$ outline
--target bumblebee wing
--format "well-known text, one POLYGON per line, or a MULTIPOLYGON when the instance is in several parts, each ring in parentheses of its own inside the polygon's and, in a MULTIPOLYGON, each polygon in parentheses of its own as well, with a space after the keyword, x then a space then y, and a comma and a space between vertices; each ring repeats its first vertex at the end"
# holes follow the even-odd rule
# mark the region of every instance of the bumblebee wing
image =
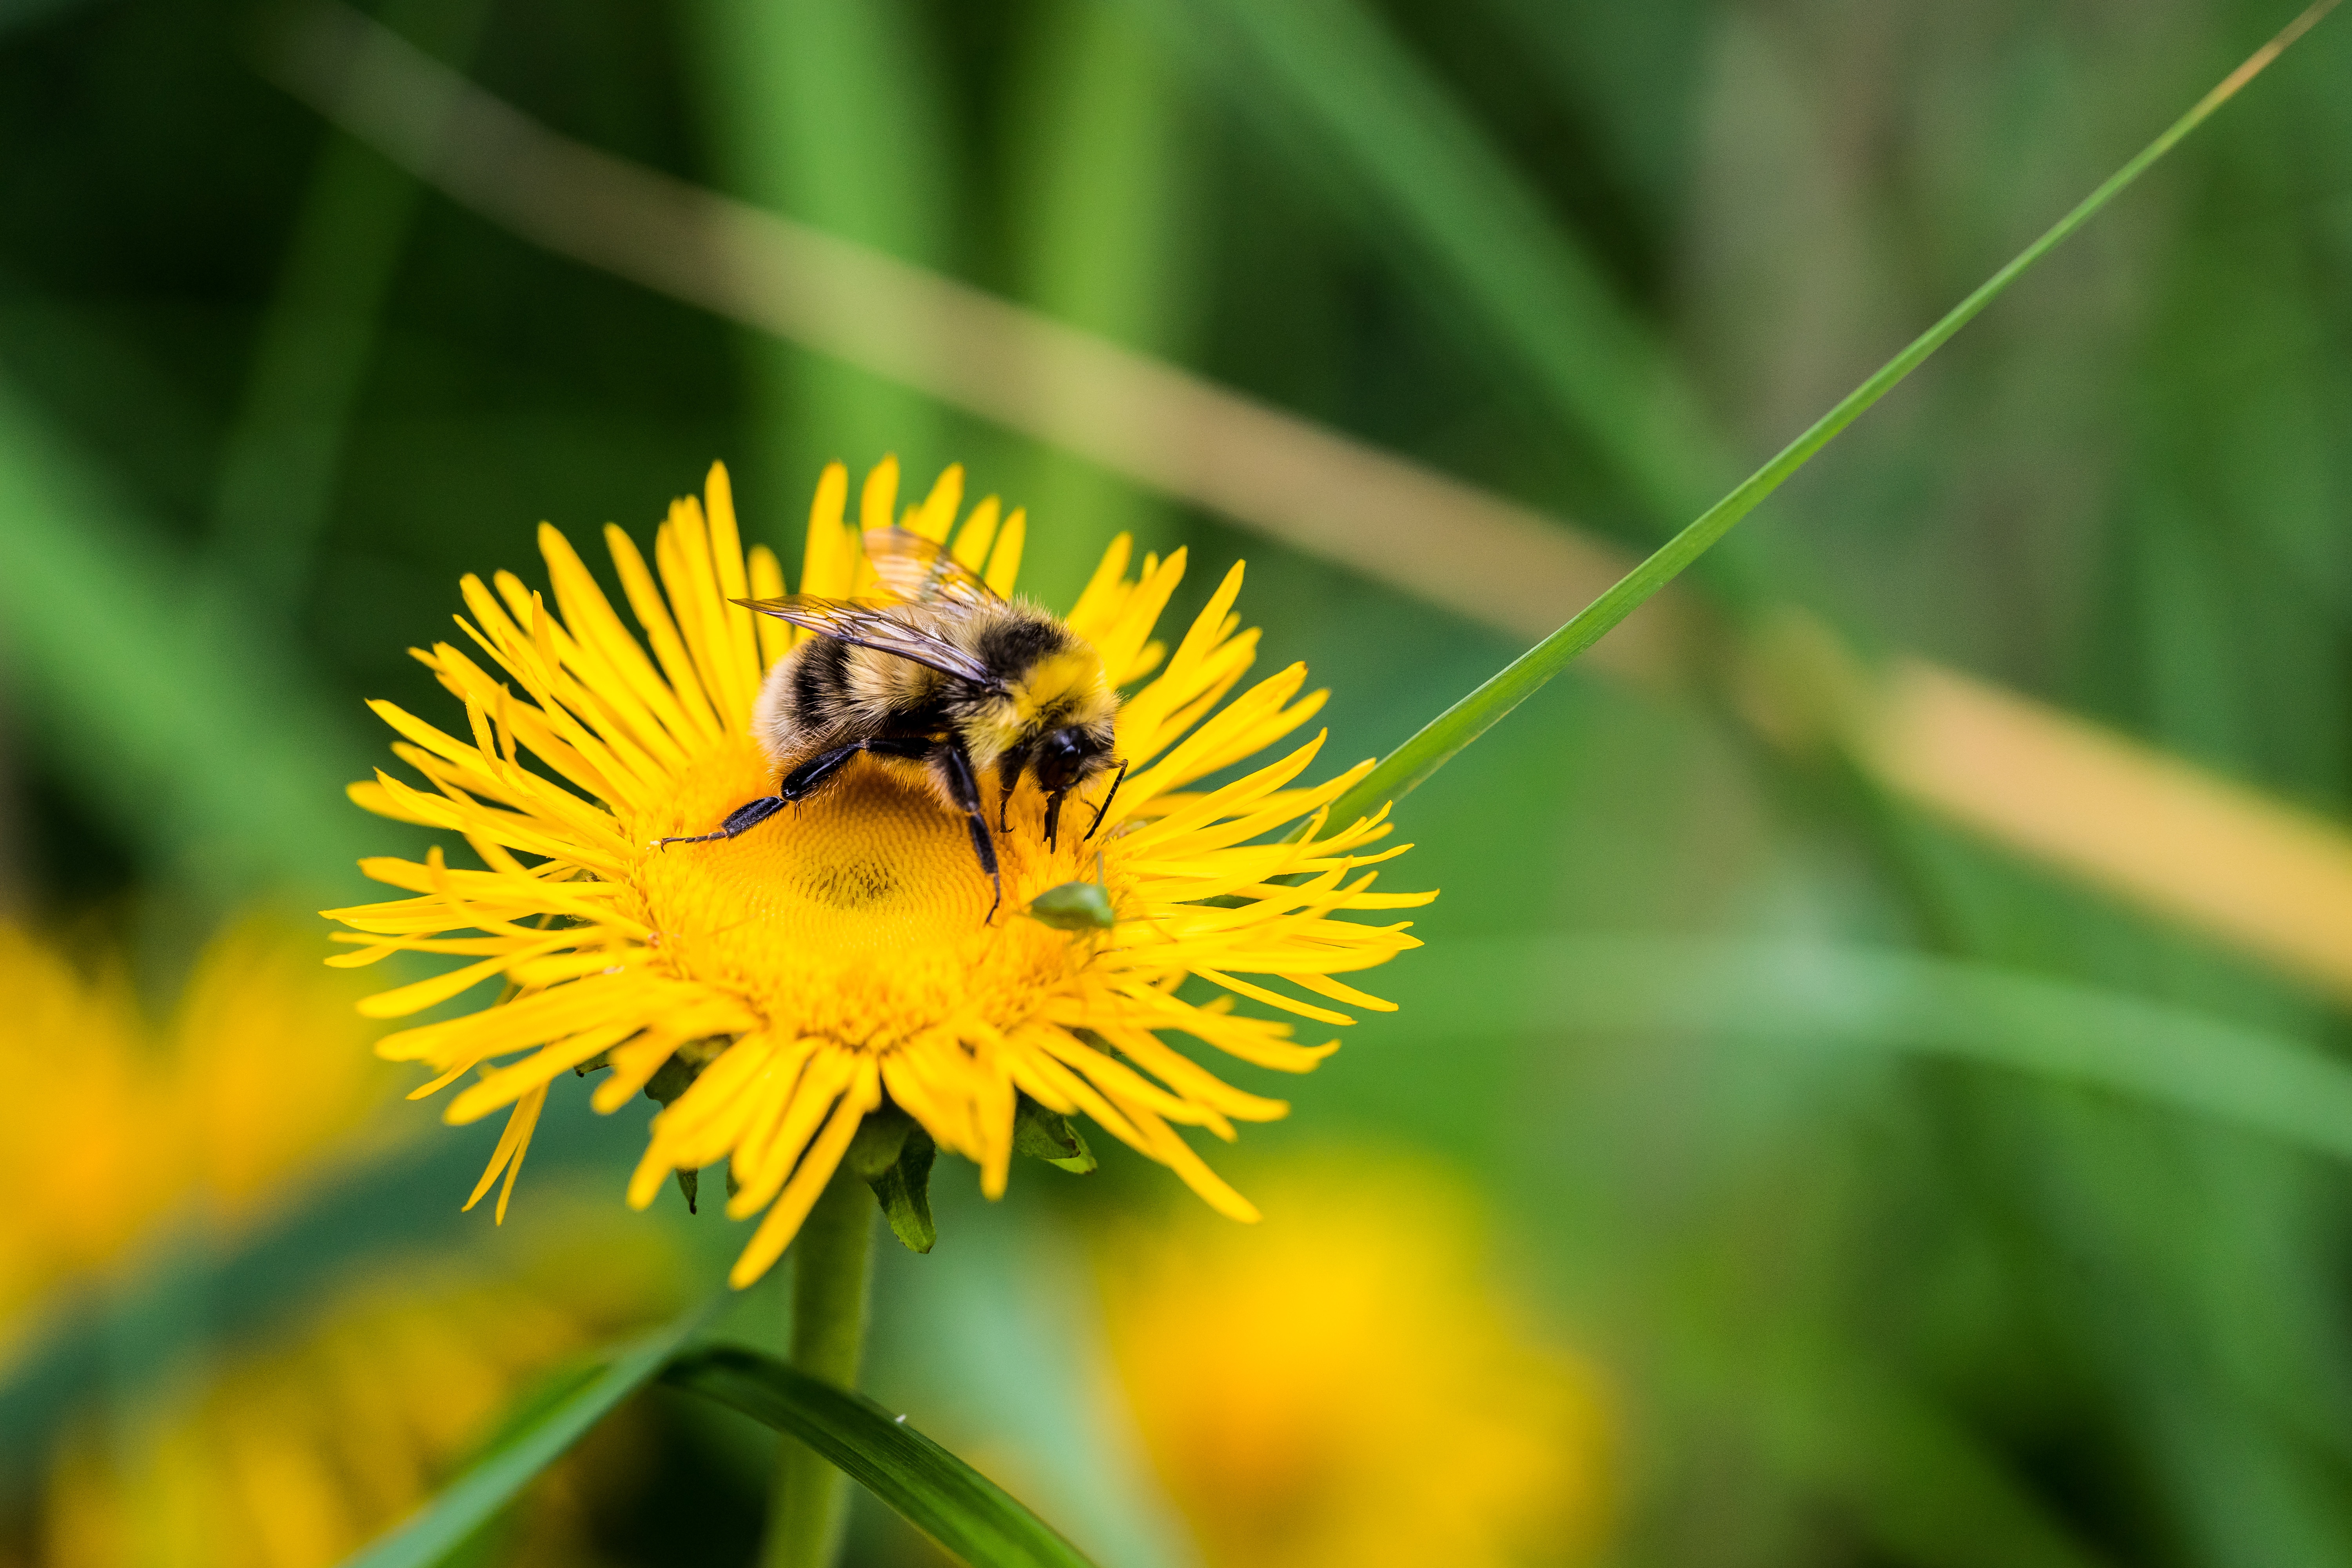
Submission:
POLYGON ((971 604, 1001 602, 999 595, 940 544, 904 528, 891 527, 866 531, 863 536, 864 549, 881 585, 897 598, 911 603, 947 602, 971 604))
POLYGON ((829 599, 810 595, 791 595, 778 598, 732 601, 756 612, 773 616, 811 632, 911 660, 954 677, 988 687, 996 683, 987 667, 967 650, 891 613, 891 606, 829 599))

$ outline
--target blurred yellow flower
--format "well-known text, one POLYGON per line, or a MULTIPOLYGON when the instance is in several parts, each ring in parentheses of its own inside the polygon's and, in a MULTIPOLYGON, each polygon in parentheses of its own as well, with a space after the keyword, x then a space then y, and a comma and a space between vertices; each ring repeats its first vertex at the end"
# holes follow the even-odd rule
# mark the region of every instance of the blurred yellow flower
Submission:
MULTIPOLYGON (((1171 654, 1150 638, 1184 564, 1147 556, 1131 580, 1128 541, 1117 542, 1068 617, 1119 685, 1165 666, 1120 709, 1117 752, 1131 767, 1096 841, 1042 842, 1043 798, 1024 781, 1000 840, 1006 913, 990 921, 991 890, 960 821, 899 768, 862 757, 832 787, 735 840, 663 850, 656 839, 702 833, 776 783, 751 722, 763 672, 805 633, 730 603, 784 591, 773 554, 742 551, 724 469, 712 468, 705 504, 678 500, 656 537, 653 570, 617 527, 605 537, 644 641, 626 627, 563 536, 541 528, 556 613, 512 574, 464 581, 466 634, 495 668, 448 643, 417 654, 466 708, 462 740, 379 702, 425 791, 382 773, 352 793, 370 810, 463 834, 483 868, 373 859, 368 873, 415 897, 336 911, 362 964, 402 950, 463 955, 469 964, 372 999, 374 1016, 410 1015, 497 976, 509 987, 497 1004, 386 1037, 382 1052, 438 1069, 420 1096, 514 1052, 455 1099, 446 1119, 458 1124, 514 1107, 475 1202, 504 1171, 501 1213, 551 1080, 580 1064, 610 1064, 593 1103, 614 1111, 674 1058, 700 1075, 656 1117, 629 1200, 649 1204, 670 1172, 730 1161, 735 1218, 766 1212, 731 1275, 748 1285, 782 1253, 868 1112, 894 1101, 943 1147, 977 1161, 991 1196, 1004 1189, 1020 1094, 1064 1114, 1083 1111, 1237 1219, 1255 1211, 1202 1162, 1171 1123, 1234 1137, 1233 1121, 1275 1119, 1287 1107, 1224 1084, 1160 1037, 1171 1029, 1259 1067, 1303 1072, 1337 1047, 1292 1043, 1288 1026, 1231 1012, 1234 994, 1328 1025, 1352 1021, 1322 1003, 1386 1007, 1333 976, 1378 964, 1414 942, 1402 929, 1333 918, 1426 901, 1370 891, 1380 818, 1328 828, 1321 810, 1360 773, 1293 790, 1320 739, 1210 794, 1181 790, 1286 736, 1321 706, 1295 665, 1219 708, 1252 662, 1257 634, 1238 629, 1236 565, 1171 654), (1118 920, 1109 930, 1071 932, 1016 914, 1043 890, 1100 875, 1118 920), (1176 994, 1196 975, 1228 994, 1202 1005, 1176 994), (1295 844, 1263 840, 1301 820, 1309 830, 1295 844)), ((953 468, 902 521, 1008 595, 1021 558, 1024 519, 983 500, 955 531, 963 481, 953 468)), ((877 578, 845 516, 848 479, 838 464, 823 476, 811 519, 801 590, 835 598, 874 595, 877 578)), ((867 478, 859 510, 866 530, 898 523, 895 460, 867 478)))
POLYGON ((1610 1422, 1595 1373, 1578 1361, 1543 1346, 1485 1280, 1475 1210, 1461 1194, 1416 1168, 1380 1163, 1304 1165, 1260 1181, 1276 1218, 1251 1232, 1190 1223, 1131 1232, 1111 1247, 1104 1272, 1112 1355, 1152 1463, 1212 1568, 1488 1568, 1583 1561, 1597 1544, 1609 1510, 1610 1422))
MULTIPOLYGON (((533 1377, 667 1309, 667 1272, 656 1254, 602 1239, 592 1253, 549 1253, 525 1277, 482 1280, 446 1267, 347 1292, 289 1346, 231 1360, 183 1408, 124 1432, 85 1426, 63 1447, 52 1467, 40 1508, 38 1563, 46 1568, 121 1568, 162 1562, 185 1568, 329 1568, 419 1505, 486 1437, 494 1421, 533 1377)), ((500 1561, 582 1562, 579 1500, 561 1468, 526 1503, 520 1550, 500 1561)))
POLYGON ((320 969, 310 942, 251 923, 218 937, 200 958, 167 1026, 148 1022, 119 965, 89 978, 62 953, 16 929, 0 926, 0 1071, 11 1088, 0 1100, 0 1336, 28 1303, 60 1281, 100 1269, 173 1210, 193 1203, 214 1222, 232 1222, 256 1205, 296 1166, 355 1125, 377 1100, 383 1080, 364 1054, 372 1031, 352 1013, 352 985, 320 969))

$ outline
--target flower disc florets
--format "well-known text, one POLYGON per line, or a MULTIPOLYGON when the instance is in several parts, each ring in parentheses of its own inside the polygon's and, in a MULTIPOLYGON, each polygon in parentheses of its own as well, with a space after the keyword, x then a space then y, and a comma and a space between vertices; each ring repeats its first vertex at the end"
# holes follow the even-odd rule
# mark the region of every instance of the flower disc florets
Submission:
MULTIPOLYGON (((507 988, 494 1005, 386 1037, 381 1053, 439 1068, 420 1097, 481 1068, 446 1111, 459 1124, 510 1105, 509 1125, 473 1201, 505 1173, 502 1210, 551 1083, 571 1068, 609 1067, 593 1103, 609 1112, 651 1084, 666 1099, 628 1195, 646 1205, 670 1173, 729 1162, 733 1216, 765 1215, 732 1275, 746 1285, 782 1254, 870 1112, 894 1105, 941 1147, 976 1161, 990 1195, 1003 1193, 1023 1097, 1063 1116, 1083 1112, 1237 1219, 1255 1215, 1173 1130, 1279 1118, 1286 1106, 1226 1085, 1161 1039, 1173 1031, 1262 1067, 1303 1072, 1337 1047, 1295 1044, 1287 1025, 1233 1012, 1234 995, 1324 1023, 1352 1021, 1318 1001, 1385 1008, 1337 979, 1416 944, 1404 930, 1335 918, 1344 911, 1413 907, 1434 895, 1370 891, 1381 816, 1330 829, 1320 811, 1362 772, 1294 789, 1321 739, 1214 791, 1185 791, 1293 731, 1321 706, 1296 665, 1225 701, 1249 667, 1257 637, 1233 616, 1237 564, 1171 654, 1150 635, 1184 564, 1147 556, 1131 579, 1128 541, 1117 541, 1067 619, 1124 691, 1117 743, 1130 771, 1091 841, 1066 827, 1049 848, 1034 781, 1002 803, 982 781, 1005 888, 998 915, 965 827, 909 764, 861 756, 823 790, 732 840, 659 847, 661 838, 703 833, 776 785, 778 764, 751 736, 751 715, 764 671, 805 634, 730 602, 784 590, 773 554, 740 549, 724 469, 713 468, 704 504, 676 502, 648 564, 616 527, 606 537, 643 640, 629 631, 562 534, 541 528, 554 605, 509 574, 464 581, 468 641, 416 653, 466 707, 467 740, 378 702, 425 790, 383 773, 352 791, 372 811, 463 834, 480 868, 381 858, 363 868, 414 897, 335 911, 358 965, 403 951, 463 955, 474 963, 370 999, 375 1016, 413 1015, 497 977, 507 988), (1077 931, 1020 913, 1041 892, 1097 879, 1116 920, 1105 930, 1077 931), (1196 976, 1223 994, 1199 1003, 1178 994, 1196 976), (1297 842, 1268 841, 1304 819, 1297 842)), ((897 468, 887 460, 866 481, 861 526, 900 524, 944 544, 1001 595, 1013 592, 1024 521, 985 500, 955 531, 962 476, 951 468, 922 505, 895 518, 897 468)), ((835 464, 818 487, 800 592, 842 599, 877 592, 845 514, 847 476, 835 464)), ((1101 803, 1108 778, 1084 792, 1084 822, 1101 803)))

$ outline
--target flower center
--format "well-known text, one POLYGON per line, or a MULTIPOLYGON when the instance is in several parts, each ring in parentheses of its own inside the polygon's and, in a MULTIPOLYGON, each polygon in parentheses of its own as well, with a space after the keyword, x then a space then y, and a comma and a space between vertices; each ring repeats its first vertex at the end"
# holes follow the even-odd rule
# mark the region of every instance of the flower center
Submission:
MULTIPOLYGON (((937 1025, 976 1022, 1001 1029, 1018 1024, 1046 989, 1082 963, 1092 947, 1018 913, 1036 890, 1074 875, 1070 846, 1049 857, 1016 806, 1013 833, 993 835, 1004 877, 1004 903, 993 922, 984 921, 994 892, 980 865, 964 818, 948 810, 914 765, 860 757, 819 792, 732 839, 642 850, 635 878, 659 963, 678 977, 727 986, 752 1001, 777 1031, 884 1050, 937 1025)), ((743 739, 702 757, 680 776, 673 810, 632 830, 640 845, 659 835, 704 831, 739 805, 772 788, 776 770, 752 742, 743 739)))

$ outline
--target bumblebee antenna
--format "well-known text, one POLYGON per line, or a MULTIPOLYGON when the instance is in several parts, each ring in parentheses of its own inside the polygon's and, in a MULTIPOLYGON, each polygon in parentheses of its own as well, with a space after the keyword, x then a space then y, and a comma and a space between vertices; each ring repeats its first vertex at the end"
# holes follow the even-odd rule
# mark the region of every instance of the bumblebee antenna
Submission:
POLYGON ((1082 838, 1081 843, 1091 839, 1100 826, 1127 773, 1129 763, 1123 760, 1119 764, 1113 784, 1097 809, 1087 833, 1082 838))

